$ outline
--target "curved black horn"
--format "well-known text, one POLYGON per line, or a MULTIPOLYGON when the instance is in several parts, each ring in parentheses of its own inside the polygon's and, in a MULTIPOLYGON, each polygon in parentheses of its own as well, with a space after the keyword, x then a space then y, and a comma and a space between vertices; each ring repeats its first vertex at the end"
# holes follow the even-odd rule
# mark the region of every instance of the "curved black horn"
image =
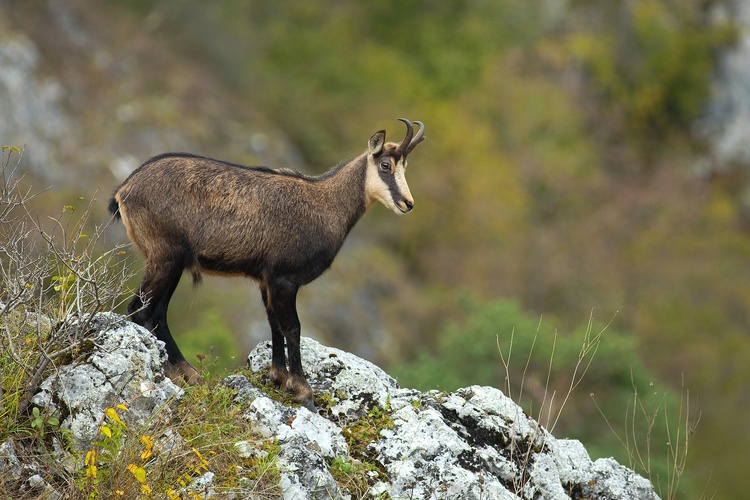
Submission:
POLYGON ((403 140, 396 149, 395 154, 399 156, 404 156, 408 151, 413 135, 413 127, 411 122, 407 119, 403 118, 399 118, 399 120, 405 123, 407 128, 406 134, 403 140))
POLYGON ((405 151, 404 155, 409 154, 418 144, 424 140, 424 124, 420 121, 415 121, 413 122, 419 126, 419 130, 410 142, 405 151))

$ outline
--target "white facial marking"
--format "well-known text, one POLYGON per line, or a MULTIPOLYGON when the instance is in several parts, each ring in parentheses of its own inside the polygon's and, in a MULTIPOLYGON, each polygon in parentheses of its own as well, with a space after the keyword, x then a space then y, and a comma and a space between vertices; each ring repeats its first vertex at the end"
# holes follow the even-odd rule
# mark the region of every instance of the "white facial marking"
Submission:
POLYGON ((367 196, 367 203, 368 207, 371 206, 374 201, 378 201, 387 207, 393 209, 394 207, 390 195, 388 186, 383 182, 378 173, 378 166, 370 159, 368 159, 368 167, 366 171, 366 183, 365 188, 367 196))
POLYGON ((405 169, 403 160, 396 165, 394 176, 398 190, 401 195, 397 201, 392 201, 395 206, 394 212, 401 214, 408 213, 411 209, 411 205, 413 205, 413 199, 405 178, 405 169), (405 204, 409 201, 410 205, 405 204))
POLYGON ((394 193, 397 197, 398 201, 394 200, 389 186, 381 177, 379 171, 380 159, 372 159, 372 157, 368 159, 368 166, 366 174, 366 184, 365 188, 367 193, 368 207, 376 200, 380 202, 395 213, 400 214, 408 213, 410 209, 403 200, 413 204, 413 200, 407 183, 405 177, 405 168, 403 159, 396 164, 394 173, 387 175, 392 175, 395 182, 398 193, 394 193))

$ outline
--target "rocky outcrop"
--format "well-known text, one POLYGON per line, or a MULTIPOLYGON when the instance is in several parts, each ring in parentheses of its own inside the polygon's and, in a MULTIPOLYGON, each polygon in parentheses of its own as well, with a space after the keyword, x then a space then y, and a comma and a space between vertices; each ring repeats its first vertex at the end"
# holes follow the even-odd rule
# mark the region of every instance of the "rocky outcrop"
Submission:
MULTIPOLYGON (((425 498, 565 499, 569 498, 638 499, 658 498, 647 480, 610 459, 591 460, 580 441, 555 438, 497 388, 473 386, 448 393, 418 391, 399 387, 395 380, 378 367, 358 357, 304 337, 302 344, 303 365, 317 397, 318 412, 281 403, 256 384, 270 363, 270 342, 262 342, 248 357, 250 372, 228 376, 222 383, 236 390, 235 400, 256 434, 273 439, 280 449, 276 458, 284 498, 348 498, 351 492, 339 485, 331 470, 332 463, 369 463, 366 497, 425 498), (369 422, 369 439, 355 443, 349 436, 361 421, 369 422)), ((71 431, 82 450, 95 437, 106 407, 122 402, 130 405, 129 417, 140 426, 182 392, 162 373, 163 346, 148 332, 116 315, 106 313, 97 317, 89 352, 82 361, 63 367, 45 381, 33 402, 61 415, 61 427, 71 431)), ((50 489, 42 473, 19 462, 12 442, 1 443, 0 471, 25 478, 29 488, 50 489)), ((207 473, 193 484, 199 484, 204 497, 233 495, 212 490, 212 473, 207 473)), ((261 453, 251 442, 237 442, 237 452, 249 456, 261 453)), ((233 497, 242 498, 240 490, 233 497)))
POLYGON ((120 403, 128 405, 127 419, 131 426, 140 427, 183 391, 164 375, 162 366, 167 357, 162 344, 149 332, 128 321, 124 317, 111 313, 97 315, 87 326, 91 331, 90 353, 86 357, 84 362, 63 366, 41 384, 40 390, 32 400, 32 404, 40 408, 45 408, 47 413, 62 415, 61 428, 71 431, 75 445, 81 450, 85 450, 98 435, 105 409, 120 403))
MULTIPOLYGON (((230 377, 226 382, 239 390, 238 397, 250 402, 247 417, 265 427, 268 436, 278 436, 283 457, 298 457, 305 461, 292 463, 293 468, 281 474, 286 475, 285 498, 329 498, 332 480, 324 465, 326 461, 346 453, 341 428, 377 408, 387 411, 391 422, 367 448, 387 473, 370 489, 374 497, 385 492, 392 498, 450 498, 473 499, 559 498, 646 499, 657 497, 648 481, 611 459, 592 461, 580 441, 556 439, 496 388, 474 386, 447 393, 433 391, 426 393, 399 387, 395 380, 379 368, 353 355, 305 338, 302 342, 303 364, 312 387, 328 395, 327 416, 323 417, 302 408, 291 409, 272 400, 239 376, 230 377)), ((270 342, 264 342, 250 354, 248 361, 252 371, 263 371, 271 362, 270 342)))
POLYGON ((697 132, 708 140, 712 154, 713 168, 719 172, 728 170, 739 165, 747 167, 750 163, 750 146, 746 138, 750 132, 750 103, 748 99, 750 92, 750 5, 740 1, 717 5, 712 11, 721 23, 731 18, 737 30, 737 39, 732 46, 718 55, 718 66, 713 82, 713 90, 710 101, 696 127, 697 132))

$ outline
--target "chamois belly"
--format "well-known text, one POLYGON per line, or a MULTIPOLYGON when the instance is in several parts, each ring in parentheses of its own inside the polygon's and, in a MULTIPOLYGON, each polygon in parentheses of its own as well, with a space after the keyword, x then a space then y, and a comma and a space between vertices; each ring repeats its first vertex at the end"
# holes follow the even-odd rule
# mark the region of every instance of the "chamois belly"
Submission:
POLYGON ((307 284, 314 280, 329 268, 338 249, 324 248, 309 248, 305 250, 299 249, 294 252, 280 251, 276 253, 253 257, 249 256, 206 254, 198 254, 195 259, 199 271, 219 275, 243 275, 258 280, 262 280, 269 276, 280 275, 294 282, 299 286, 307 284))

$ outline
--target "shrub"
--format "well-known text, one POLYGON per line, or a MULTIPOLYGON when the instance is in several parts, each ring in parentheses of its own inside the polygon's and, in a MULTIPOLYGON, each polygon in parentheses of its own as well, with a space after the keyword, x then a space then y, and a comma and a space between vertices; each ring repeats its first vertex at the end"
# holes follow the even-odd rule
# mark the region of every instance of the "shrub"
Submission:
MULTIPOLYGON (((122 245, 105 249, 103 232, 106 224, 89 229, 88 224, 94 197, 87 201, 81 196, 72 204, 64 206, 59 216, 44 224, 29 210, 29 202, 41 194, 24 185, 20 167, 23 154, 19 148, 4 146, 3 151, 2 175, 0 179, 0 328, 0 364, 2 371, 0 398, 0 421, 9 421, 11 429, 26 417, 32 397, 40 382, 58 363, 75 357, 89 328, 89 322, 96 312, 114 309, 120 302, 132 272, 122 245)), ((5 437, 0 431, 0 439, 5 437)))

